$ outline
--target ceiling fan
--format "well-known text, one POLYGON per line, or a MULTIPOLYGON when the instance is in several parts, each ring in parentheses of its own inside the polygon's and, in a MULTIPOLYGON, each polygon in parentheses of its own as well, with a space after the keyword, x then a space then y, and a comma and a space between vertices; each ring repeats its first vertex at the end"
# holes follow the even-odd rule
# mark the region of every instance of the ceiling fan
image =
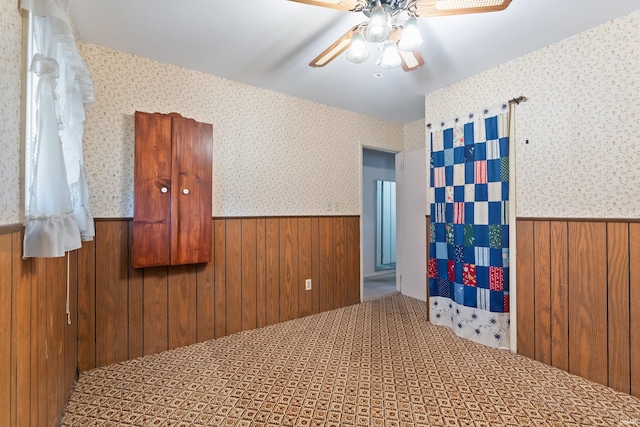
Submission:
POLYGON ((386 69, 401 66, 404 71, 413 71, 424 65, 424 61, 417 48, 423 42, 417 26, 417 18, 500 11, 508 7, 512 0, 289 0, 295 2, 353 12, 361 12, 369 19, 351 28, 310 63, 311 67, 323 67, 348 49, 347 58, 351 63, 363 63, 370 55, 365 42, 379 43, 377 65, 386 69))

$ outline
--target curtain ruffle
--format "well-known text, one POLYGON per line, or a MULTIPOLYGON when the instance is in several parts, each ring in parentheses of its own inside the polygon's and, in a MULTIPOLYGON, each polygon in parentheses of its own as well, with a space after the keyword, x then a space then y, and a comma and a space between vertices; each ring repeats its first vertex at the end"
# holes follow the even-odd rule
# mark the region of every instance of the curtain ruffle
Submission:
POLYGON ((25 228, 24 251, 30 257, 63 257, 67 251, 78 249, 82 246, 79 239, 80 232, 72 212, 67 212, 59 216, 28 217, 25 228))
POLYGON ((93 89, 88 70, 77 50, 66 10, 66 0, 21 0, 21 7, 32 13, 33 49, 30 71, 34 76, 34 89, 35 111, 34 139, 30 141, 33 155, 28 159, 30 175, 25 178, 29 191, 25 215, 26 225, 23 257, 54 257, 63 256, 65 251, 77 249, 81 246, 81 241, 92 240, 95 233, 93 219, 89 205, 89 195, 84 172, 82 142, 85 103, 94 102, 93 89))

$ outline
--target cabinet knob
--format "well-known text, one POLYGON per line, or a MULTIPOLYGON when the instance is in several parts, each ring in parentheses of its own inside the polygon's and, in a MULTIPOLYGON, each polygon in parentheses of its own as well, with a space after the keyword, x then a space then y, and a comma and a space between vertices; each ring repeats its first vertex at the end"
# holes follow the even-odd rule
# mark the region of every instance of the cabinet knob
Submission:
POLYGON ((161 190, 162 193, 167 193, 168 191, 167 187, 162 187, 161 190))
POLYGON ((185 189, 182 190, 183 194, 187 195, 188 193, 189 195, 189 190, 185 188, 185 189))

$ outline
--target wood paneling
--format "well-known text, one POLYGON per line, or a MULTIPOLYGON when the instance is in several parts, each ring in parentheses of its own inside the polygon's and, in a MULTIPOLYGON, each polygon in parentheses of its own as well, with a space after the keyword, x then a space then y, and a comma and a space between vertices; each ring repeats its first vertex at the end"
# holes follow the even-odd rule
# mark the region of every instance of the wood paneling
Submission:
POLYGON ((128 360, 128 330, 128 273, 129 269, 128 242, 128 223, 124 221, 101 221, 96 223, 96 292, 96 366, 104 366, 121 361, 128 360))
POLYGON ((241 326, 242 330, 248 330, 257 328, 257 234, 257 219, 242 219, 242 235, 241 264, 242 268, 241 283, 241 301, 242 311, 241 326))
POLYGON ((607 299, 604 285, 607 279, 606 268, 606 223, 583 223, 571 222, 569 226, 569 342, 569 372, 602 384, 608 384, 607 341, 607 299))
MULTIPOLYGON (((12 285, 11 281, 5 280, 0 280, 0 326, 0 341, 3 345, 0 345, 0 408, 11 408, 11 359, 11 345, 4 345, 6 343, 11 343, 12 307, 11 308, 12 294, 12 285)), ((6 272, 6 274, 11 275, 12 267, 12 239, 10 234, 0 235, 0 271, 6 272)), ((12 418, 5 416, 0 416, 0 426, 9 426, 12 418)), ((11 414, 13 417, 13 410, 11 414)))
MULTIPOLYGON (((31 307, 32 301, 29 263, 21 260, 20 251, 12 250, 11 262, 12 266, 12 277, 8 282, 13 284, 12 325, 12 333, 10 342, 12 343, 12 384, 15 385, 14 393, 11 393, 12 425, 27 426, 31 424, 31 407, 30 403, 32 398, 31 357, 31 342, 23 337, 31 337, 31 307)), ((72 389, 75 372, 75 361, 70 357, 68 358, 73 368, 73 372, 66 372, 67 390, 72 389)), ((11 234, 12 249, 21 247, 22 241, 20 233, 11 234)), ((77 341, 71 340, 70 344, 75 346, 77 341)), ((0 266, 0 277, 2 277, 2 270, 0 266)))
POLYGON ((629 221, 519 219, 517 225, 518 352, 626 393, 640 394, 640 333, 630 325, 640 321, 640 310, 635 303, 640 295, 640 223, 629 221))
POLYGON ((547 220, 534 223, 535 255, 534 276, 535 308, 535 317, 536 321, 535 336, 535 359, 547 364, 551 364, 551 304, 550 263, 551 257, 550 248, 551 244, 550 237, 550 224, 547 220))
POLYGON ((359 217, 282 217, 278 218, 244 218, 213 219, 213 263, 138 269, 130 268, 130 240, 132 233, 131 220, 97 220, 95 247, 87 246, 78 256, 78 277, 84 281, 80 287, 80 318, 78 367, 88 369, 207 340, 359 302, 360 286, 359 217), (306 291, 304 280, 312 278, 312 291, 306 291))
POLYGON ((333 218, 328 218, 324 217, 319 219, 319 258, 320 270, 319 283, 320 287, 319 306, 320 313, 334 308, 334 266, 334 235, 333 218))
MULTIPOLYGON (((130 220, 96 221, 96 242, 84 242, 83 248, 69 258, 69 270, 72 323, 67 325, 64 303, 67 260, 22 259, 22 228, 4 228, 0 235, 0 315, 4 345, 0 349, 0 424, 50 426, 57 423, 75 378, 75 364, 81 371, 94 368, 108 360, 135 357, 142 336, 142 354, 158 353, 169 348, 169 313, 177 313, 172 328, 176 342, 200 341, 226 334, 227 309, 242 313, 242 293, 237 307, 226 307, 228 248, 235 254, 230 258, 241 264, 249 255, 244 242, 256 251, 256 326, 277 322, 280 316, 280 269, 290 267, 281 263, 281 243, 297 253, 285 256, 297 262, 298 315, 305 315, 308 295, 302 282, 310 258, 312 312, 334 308, 335 293, 332 281, 334 270, 336 240, 344 239, 348 304, 354 302, 349 295, 359 295, 359 218, 346 216, 343 227, 329 217, 256 218, 255 243, 242 238, 243 230, 228 219, 214 219, 214 262, 182 271, 172 267, 147 268, 134 275, 129 266, 130 220), (175 283, 188 283, 173 287, 179 294, 169 297, 169 277, 175 283), (118 325, 124 325, 116 339, 111 333, 118 325), (109 306, 116 306, 117 314, 104 312, 109 306), (335 237, 336 230, 344 229, 345 237, 335 237), (188 285, 194 276, 195 288, 188 285), (225 232, 230 221, 232 232, 225 232)), ((551 347, 551 364, 640 397, 640 328, 629 326, 640 321, 640 258, 640 223, 620 221, 521 220, 517 221, 518 281, 518 346, 521 353, 529 350, 534 358, 536 348, 551 347), (550 334, 537 332, 536 314, 543 312, 535 307, 536 272, 548 271, 550 279, 550 334), (541 261, 538 246, 549 247, 549 257, 541 261), (550 340, 550 344, 535 344, 536 338, 550 340)), ((241 291, 246 273, 240 265, 230 269, 239 271, 241 291)))
POLYGON ((0 426, 56 426, 75 382, 76 364, 79 357, 77 344, 78 330, 77 304, 78 268, 78 253, 72 253, 66 258, 22 260, 23 227, 2 227, 0 233, 0 339, 3 344, 0 348, 0 426), (67 322, 66 308, 67 282, 68 271, 71 323, 67 322))
POLYGON ((630 328, 630 361, 631 377, 630 382, 631 390, 631 394, 640 398, 640 326, 640 304, 637 303, 640 301, 640 224, 634 223, 629 225, 630 268, 630 282, 629 299, 633 302, 630 306, 630 325, 637 325, 634 327, 630 328))
POLYGON ((196 322, 197 317, 196 312, 196 271, 197 265, 182 265, 169 268, 168 281, 167 303, 168 319, 168 341, 169 349, 172 349, 196 343, 196 331, 197 327, 196 322))
POLYGON ((516 273, 517 291, 516 295, 517 301, 517 345, 518 353, 531 358, 535 358, 535 281, 534 264, 535 266, 534 231, 534 223, 530 221, 517 221, 516 225, 517 229, 517 250, 517 268, 516 273))
POLYGON ((629 275, 629 225, 622 223, 609 223, 607 227, 607 263, 608 329, 607 333, 608 341, 608 350, 609 386, 618 390, 630 393, 630 305, 629 294, 630 290, 629 275))
MULTIPOLYGON (((143 305, 144 299, 143 274, 142 270, 133 268, 131 256, 127 261, 128 269, 128 310, 129 340, 128 345, 129 355, 129 359, 137 358, 143 356, 144 352, 143 331, 143 317, 144 309, 143 305)), ((131 221, 128 225, 128 247, 132 247, 133 243, 133 224, 131 221)))
POLYGON ((353 283, 360 283, 360 219, 356 217, 349 217, 345 219, 346 223, 346 266, 347 300, 346 304, 348 305, 360 303, 360 286, 352 286, 353 283))
POLYGON ((168 267, 153 267, 144 270, 143 297, 143 351, 144 355, 155 354, 169 349, 168 336, 168 267))
POLYGON ((312 222, 312 218, 300 218, 298 221, 298 252, 299 256, 298 271, 298 281, 297 279, 299 297, 298 316, 303 317, 312 314, 313 294, 312 263, 311 255, 312 251, 312 231, 311 233, 312 222), (308 292, 305 287, 305 279, 312 279, 312 289, 308 292))
POLYGON ((226 220, 225 259, 225 285, 226 305, 225 309, 226 313, 226 331, 225 335, 230 335, 242 331, 242 226, 242 220, 226 220))
POLYGON ((215 309, 214 318, 214 331, 215 339, 226 335, 226 279, 225 275, 226 257, 226 246, 225 248, 226 237, 225 220, 214 220, 213 229, 214 227, 214 240, 213 244, 214 252, 214 305, 215 309))
POLYGON ((84 242, 83 246, 78 252, 78 298, 77 305, 83 309, 78 311, 78 370, 83 371, 95 368, 96 363, 95 357, 96 353, 95 345, 96 341, 95 333, 96 331, 95 324, 95 241, 84 242))
POLYGON ((551 269, 551 280, 550 284, 551 300, 551 335, 550 339, 551 355, 551 360, 550 364, 564 370, 569 370, 569 317, 567 308, 569 303, 568 286, 568 227, 566 222, 555 221, 551 223, 550 237, 551 259, 550 267, 551 269))
POLYGON ((266 288, 266 320, 268 326, 279 322, 280 314, 280 262, 279 258, 280 248, 280 221, 276 218, 266 218, 265 249, 265 262, 266 270, 265 274, 266 288))
POLYGON ((280 218, 280 225, 280 299, 280 322, 298 318, 298 230, 296 218, 280 218))
POLYGON ((334 307, 342 307, 346 305, 347 299, 346 272, 346 233, 345 218, 334 218, 334 282, 335 286, 334 293, 334 307))

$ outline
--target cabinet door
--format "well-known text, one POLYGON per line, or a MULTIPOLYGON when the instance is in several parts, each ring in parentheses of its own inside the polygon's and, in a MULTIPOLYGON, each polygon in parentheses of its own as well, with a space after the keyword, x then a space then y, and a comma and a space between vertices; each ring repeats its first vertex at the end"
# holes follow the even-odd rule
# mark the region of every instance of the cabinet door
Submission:
POLYGON ((193 120, 174 116, 172 122, 173 157, 172 180, 174 187, 172 194, 172 241, 171 264, 185 264, 210 262, 212 258, 212 152, 213 130, 211 124, 200 123, 193 120))
POLYGON ((164 115, 135 112, 134 194, 133 255, 133 267, 140 267, 168 265, 170 261, 171 227, 171 172, 172 168, 171 151, 172 126, 171 117, 164 115))

